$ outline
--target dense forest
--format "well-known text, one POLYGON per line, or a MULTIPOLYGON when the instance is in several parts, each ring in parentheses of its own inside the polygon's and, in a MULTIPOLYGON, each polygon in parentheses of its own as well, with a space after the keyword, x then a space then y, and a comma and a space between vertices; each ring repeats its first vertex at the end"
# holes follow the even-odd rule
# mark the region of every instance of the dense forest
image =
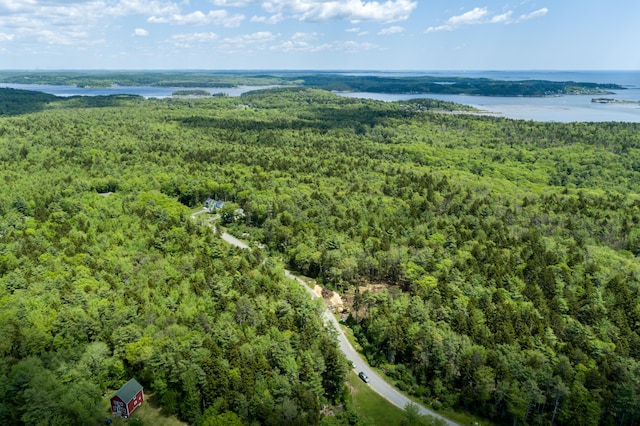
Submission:
POLYGON ((503 424, 632 425, 640 418, 640 262, 640 125, 625 123, 543 123, 447 113, 452 105, 427 99, 393 103, 339 97, 323 90, 297 88, 251 92, 237 98, 173 99, 60 99, 38 105, 37 112, 0 118, 0 357, 0 422, 7 424, 77 424, 94 417, 99 395, 134 376, 157 395, 165 408, 190 422, 205 424, 225 415, 243 423, 358 424, 360 419, 346 406, 343 383, 347 368, 332 336, 320 325, 319 310, 268 255, 281 257, 290 267, 352 297, 355 310, 348 321, 372 365, 380 367, 399 387, 430 405, 468 411, 503 424), (227 201, 220 217, 229 231, 267 247, 246 253, 221 242, 212 231, 189 217, 209 197, 227 201), (324 405, 336 406, 337 417, 319 415, 324 405), (383 291, 360 291, 368 284, 382 284, 383 291), (240 206, 246 214, 240 219, 231 214, 240 206))
POLYGON ((623 90, 626 88, 617 84, 605 84, 567 81, 563 82, 539 80, 507 81, 483 78, 428 76, 392 76, 322 72, 306 73, 289 71, 271 72, 266 73, 185 71, 175 72, 161 71, 151 72, 122 71, 118 72, 90 71, 56 71, 44 72, 0 71, 0 83, 71 85, 82 87, 143 86, 194 88, 203 87, 223 88, 241 85, 258 86, 262 85, 301 86, 333 91, 354 92, 446 94, 457 94, 495 96, 526 96, 531 97, 552 96, 564 94, 608 94, 612 90, 623 90))
POLYGON ((609 90, 621 90, 625 88, 616 84, 607 84, 547 81, 540 80, 505 81, 483 78, 416 76, 412 77, 404 76, 397 77, 340 75, 328 74, 316 74, 297 77, 304 86, 336 91, 359 92, 392 93, 454 94, 494 96, 524 96, 533 97, 550 96, 564 94, 587 94, 610 93, 609 90))
POLYGON ((0 116, 9 115, 18 115, 36 111, 43 109, 50 103, 59 99, 56 96, 40 92, 7 88, 2 88, 0 91, 0 116))

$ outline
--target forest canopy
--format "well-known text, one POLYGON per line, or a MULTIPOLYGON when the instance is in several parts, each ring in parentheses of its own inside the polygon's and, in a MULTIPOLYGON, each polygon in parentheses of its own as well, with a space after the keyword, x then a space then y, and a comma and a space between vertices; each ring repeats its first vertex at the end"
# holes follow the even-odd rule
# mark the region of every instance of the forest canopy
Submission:
POLYGON ((133 375, 156 394, 165 409, 194 424, 231 413, 245 423, 282 424, 348 423, 349 416, 334 419, 319 415, 323 406, 341 404, 346 366, 332 335, 321 326, 320 310, 295 283, 283 279, 282 266, 267 255, 280 257, 290 267, 352 297, 355 309, 348 322, 371 364, 382 369, 402 389, 430 405, 469 411, 503 424, 635 424, 640 416, 640 294, 640 125, 628 123, 540 123, 442 112, 451 105, 428 100, 389 103, 340 97, 318 89, 295 88, 250 92, 236 98, 168 99, 121 98, 48 100, 46 110, 0 118, 0 375, 0 422, 10 424, 62 421, 80 423, 95 416, 95 402, 106 389, 115 389, 133 375), (229 231, 265 246, 265 250, 243 251, 227 245, 190 216, 210 197, 244 210, 244 216, 220 218, 229 231), (360 290, 379 283, 383 291, 360 290))

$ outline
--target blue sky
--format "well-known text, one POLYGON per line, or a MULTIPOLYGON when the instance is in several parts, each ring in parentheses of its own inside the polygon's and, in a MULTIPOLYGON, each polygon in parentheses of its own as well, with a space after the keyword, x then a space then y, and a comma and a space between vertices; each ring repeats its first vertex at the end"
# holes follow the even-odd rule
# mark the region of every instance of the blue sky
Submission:
POLYGON ((640 69, 640 2, 635 0, 521 0, 513 2, 496 0, 419 0, 345 0, 0 0, 0 69, 247 69, 452 70, 636 70, 640 69))

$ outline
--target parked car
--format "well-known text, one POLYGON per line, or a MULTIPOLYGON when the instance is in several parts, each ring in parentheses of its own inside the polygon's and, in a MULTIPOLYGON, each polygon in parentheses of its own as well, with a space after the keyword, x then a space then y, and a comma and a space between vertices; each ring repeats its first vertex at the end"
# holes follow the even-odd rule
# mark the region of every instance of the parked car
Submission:
POLYGON ((365 383, 369 383, 369 377, 363 372, 359 372, 358 375, 365 383))

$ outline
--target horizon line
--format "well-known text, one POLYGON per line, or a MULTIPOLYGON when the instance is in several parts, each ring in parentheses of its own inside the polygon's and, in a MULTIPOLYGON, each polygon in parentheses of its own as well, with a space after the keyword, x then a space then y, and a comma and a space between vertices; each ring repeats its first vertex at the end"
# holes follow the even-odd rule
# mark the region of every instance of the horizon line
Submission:
POLYGON ((341 72, 339 73, 352 72, 408 73, 415 72, 454 72, 458 73, 473 72, 640 72, 640 69, 524 69, 417 69, 356 69, 352 68, 346 69, 330 68, 324 69, 302 68, 291 68, 287 69, 267 68, 243 69, 239 68, 219 69, 195 68, 164 68, 142 69, 94 68, 60 68, 4 69, 0 68, 0 72, 210 72, 214 73, 231 72, 235 73, 240 72, 320 72, 324 73, 341 72))

